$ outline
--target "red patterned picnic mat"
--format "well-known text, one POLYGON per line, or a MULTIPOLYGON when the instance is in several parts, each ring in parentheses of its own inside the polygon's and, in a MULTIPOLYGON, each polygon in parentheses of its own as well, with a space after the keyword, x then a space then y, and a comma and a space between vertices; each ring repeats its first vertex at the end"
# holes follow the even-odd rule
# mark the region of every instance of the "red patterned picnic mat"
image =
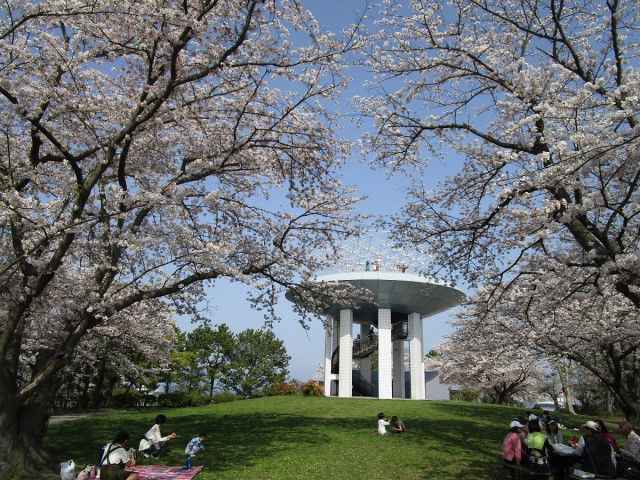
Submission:
POLYGON ((204 468, 201 466, 194 466, 187 470, 186 471, 184 466, 172 466, 174 467, 155 465, 139 465, 132 467, 128 467, 127 470, 137 472, 139 475, 139 480, 190 480, 204 468))

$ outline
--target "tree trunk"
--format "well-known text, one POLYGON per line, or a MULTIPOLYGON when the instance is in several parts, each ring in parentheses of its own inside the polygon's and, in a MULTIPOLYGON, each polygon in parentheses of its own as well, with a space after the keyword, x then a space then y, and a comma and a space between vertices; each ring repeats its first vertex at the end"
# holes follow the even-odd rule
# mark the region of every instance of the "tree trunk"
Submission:
POLYGON ((94 395, 92 405, 94 409, 98 409, 101 405, 102 395, 102 389, 104 381, 106 367, 104 358, 98 362, 97 374, 94 391, 94 395))
POLYGON ((614 400, 613 396, 610 391, 607 391, 607 412, 610 414, 614 413, 613 412, 613 406, 614 400))
POLYGON ((35 478, 34 471, 43 471, 50 463, 50 459, 41 448, 41 440, 45 430, 46 388, 39 388, 39 393, 35 394, 31 402, 21 406, 17 405, 15 394, 10 388, 0 388, 0 436, 0 479, 16 474, 20 478, 35 478))
POLYGON ((638 392, 634 385, 636 381, 629 376, 627 384, 628 387, 626 392, 612 392, 616 401, 616 403, 625 415, 626 420, 630 421, 634 425, 640 425, 640 400, 633 394, 638 392))
POLYGON ((569 378, 569 366, 565 365, 562 362, 558 362, 556 365, 557 372, 558 371, 562 386, 562 389, 565 395, 565 399, 567 407, 569 411, 572 415, 576 415, 573 405, 573 398, 570 385, 569 378))
POLYGON ((86 365, 83 377, 83 382, 80 400, 80 409, 87 409, 90 403, 90 399, 89 392, 91 381, 92 373, 93 369, 91 365, 86 365))
POLYGON ((576 413, 573 404, 573 396, 571 388, 568 385, 565 390, 565 396, 567 407, 571 415, 576 415, 576 413))
POLYGON ((113 407, 114 403, 113 396, 113 391, 119 380, 119 378, 112 374, 114 373, 112 371, 109 379, 108 388, 106 394, 106 402, 108 406, 113 407))

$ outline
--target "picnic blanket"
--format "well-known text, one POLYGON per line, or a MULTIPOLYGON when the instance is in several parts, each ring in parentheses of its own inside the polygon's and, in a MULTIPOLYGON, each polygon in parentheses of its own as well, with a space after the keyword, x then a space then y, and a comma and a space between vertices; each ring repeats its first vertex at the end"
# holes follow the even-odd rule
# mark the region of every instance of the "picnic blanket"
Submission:
POLYGON ((201 466, 194 466, 187 470, 186 471, 184 466, 172 466, 150 465, 137 465, 132 467, 128 467, 127 470, 137 472, 139 475, 139 480, 190 480, 204 468, 201 466))

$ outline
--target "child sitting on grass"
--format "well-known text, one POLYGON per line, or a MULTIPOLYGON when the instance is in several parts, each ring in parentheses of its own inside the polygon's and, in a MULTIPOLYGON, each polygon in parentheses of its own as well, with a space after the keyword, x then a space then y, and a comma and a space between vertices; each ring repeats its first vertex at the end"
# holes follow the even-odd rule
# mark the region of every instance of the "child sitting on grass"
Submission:
POLYGON ((392 416, 391 422, 393 426, 391 430, 395 433, 402 434, 406 431, 404 423, 400 420, 399 420, 397 416, 392 416))
POLYGON ((378 416, 378 429, 376 433, 378 435, 389 435, 389 432, 387 432, 385 427, 390 425, 390 424, 387 418, 385 418, 384 413, 379 413, 378 416))

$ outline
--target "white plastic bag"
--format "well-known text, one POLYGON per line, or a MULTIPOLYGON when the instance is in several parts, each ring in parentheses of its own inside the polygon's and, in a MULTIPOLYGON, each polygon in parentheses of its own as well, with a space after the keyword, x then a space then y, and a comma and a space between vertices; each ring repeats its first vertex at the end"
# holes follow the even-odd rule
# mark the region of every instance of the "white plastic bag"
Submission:
POLYGON ((76 476, 75 480, 88 480, 91 478, 90 475, 92 467, 88 465, 88 466, 79 472, 77 478, 76 476))
POLYGON ((595 474, 587 472, 585 472, 579 469, 574 469, 572 475, 579 478, 595 478, 595 474))
POLYGON ((575 450, 574 448, 567 445, 561 444, 555 444, 554 447, 555 451, 563 455, 575 455, 575 450))
POLYGON ((60 474, 61 480, 75 480, 76 476, 75 471, 75 464, 73 460, 62 462, 60 464, 60 474))

